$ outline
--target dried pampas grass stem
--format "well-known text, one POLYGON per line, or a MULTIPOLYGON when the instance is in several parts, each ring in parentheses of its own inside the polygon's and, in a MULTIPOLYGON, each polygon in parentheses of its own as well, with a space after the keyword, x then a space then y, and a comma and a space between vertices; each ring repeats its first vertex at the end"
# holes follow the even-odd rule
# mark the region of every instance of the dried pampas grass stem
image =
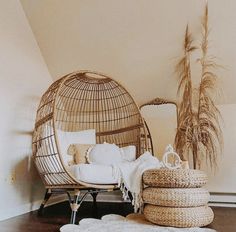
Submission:
POLYGON ((175 144, 177 152, 182 155, 182 159, 189 159, 189 156, 192 155, 193 165, 195 169, 200 168, 202 160, 204 160, 210 164, 211 168, 215 168, 217 165, 217 157, 222 152, 223 142, 222 133, 220 125, 220 113, 214 102, 214 98, 216 91, 216 82, 218 77, 216 73, 214 72, 216 67, 218 67, 213 58, 208 55, 208 38, 209 34, 208 21, 208 7, 206 4, 205 13, 202 22, 202 39, 200 48, 202 56, 198 60, 201 66, 200 81, 199 87, 194 89, 191 74, 191 64, 190 60, 192 52, 199 48, 193 45, 193 40, 187 25, 186 30, 184 44, 184 54, 176 66, 176 72, 179 77, 178 93, 182 99, 178 109, 178 126, 175 140, 175 144))

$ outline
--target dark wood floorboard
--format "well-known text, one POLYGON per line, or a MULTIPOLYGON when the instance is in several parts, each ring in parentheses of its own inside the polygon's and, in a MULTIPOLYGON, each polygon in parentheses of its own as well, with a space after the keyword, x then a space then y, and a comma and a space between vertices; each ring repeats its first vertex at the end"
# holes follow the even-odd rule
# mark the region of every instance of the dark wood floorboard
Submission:
MULTIPOLYGON (((68 223, 70 218, 70 210, 67 201, 59 204, 45 208, 44 215, 39 217, 36 211, 29 213, 7 220, 0 222, 0 231, 3 232, 58 232, 61 226, 68 223)), ((83 218, 91 217, 96 218, 101 218, 101 216, 108 214, 119 214, 125 216, 128 214, 133 212, 132 206, 128 203, 97 203, 97 210, 94 210, 93 204, 90 202, 84 202, 81 206, 78 214, 77 221, 83 218)), ((236 208, 230 208, 214 207, 213 210, 215 214, 215 218, 212 224, 207 227, 212 228, 220 232, 236 232, 236 208)))

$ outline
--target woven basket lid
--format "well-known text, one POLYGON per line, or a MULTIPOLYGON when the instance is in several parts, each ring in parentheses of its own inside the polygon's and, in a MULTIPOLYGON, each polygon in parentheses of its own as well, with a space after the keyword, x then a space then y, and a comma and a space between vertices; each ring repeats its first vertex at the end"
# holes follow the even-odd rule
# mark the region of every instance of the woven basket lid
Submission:
POLYGON ((199 170, 187 169, 178 169, 174 170, 166 169, 152 169, 145 171, 143 175, 143 183, 148 186, 153 187, 184 188, 194 188, 201 187, 205 185, 207 181, 207 176, 205 172, 199 170))

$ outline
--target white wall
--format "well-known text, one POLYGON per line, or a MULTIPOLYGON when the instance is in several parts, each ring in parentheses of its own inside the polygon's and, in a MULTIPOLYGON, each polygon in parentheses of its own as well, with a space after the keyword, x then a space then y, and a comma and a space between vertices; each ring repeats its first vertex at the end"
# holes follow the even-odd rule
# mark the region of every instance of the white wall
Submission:
POLYGON ((39 103, 40 97, 52 81, 34 37, 19 1, 15 0, 4 0, 0 2, 0 129, 0 168, 1 172, 0 179, 0 220, 26 212, 34 208, 34 204, 43 197, 44 189, 31 161, 31 137, 34 124, 36 110, 39 103))
MULTIPOLYGON (((228 104, 219 106, 222 116, 223 120, 222 124, 222 128, 224 140, 224 147, 222 156, 218 160, 218 169, 214 172, 209 172, 209 168, 203 167, 208 172, 209 180, 207 187, 211 192, 222 193, 236 193, 236 179, 235 181, 236 175, 236 104, 228 104)), ((236 202, 236 197, 235 200, 236 202)))

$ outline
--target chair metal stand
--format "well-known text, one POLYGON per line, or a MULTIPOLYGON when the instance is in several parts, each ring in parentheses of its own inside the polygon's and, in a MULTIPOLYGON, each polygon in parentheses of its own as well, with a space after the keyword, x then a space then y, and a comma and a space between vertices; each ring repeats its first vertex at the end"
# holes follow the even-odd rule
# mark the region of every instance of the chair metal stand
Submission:
POLYGON ((43 202, 41 204, 39 209, 38 210, 38 215, 41 216, 43 215, 43 211, 44 207, 49 199, 51 197, 52 193, 50 189, 46 189, 46 190, 43 202))
POLYGON ((97 207, 97 199, 96 201, 98 193, 99 192, 92 192, 90 193, 93 199, 93 206, 96 207, 97 207))
POLYGON ((91 194, 96 205, 96 197, 98 193, 99 192, 103 191, 104 193, 104 190, 89 190, 83 194, 81 198, 80 197, 80 193, 82 193, 78 190, 75 190, 74 192, 74 196, 73 199, 68 191, 67 193, 71 209, 71 217, 70 222, 71 224, 75 224, 76 216, 78 210, 88 194, 91 194))
POLYGON ((93 203, 95 210, 97 207, 97 202, 96 200, 98 193, 104 192, 108 192, 112 190, 97 189, 93 189, 95 190, 88 190, 83 194, 81 198, 80 199, 81 192, 79 190, 75 190, 74 192, 74 196, 73 199, 68 191, 67 193, 71 209, 72 210, 71 215, 70 223, 73 224, 75 224, 76 216, 78 210, 88 194, 92 194, 91 195, 93 198, 93 203))
POLYGON ((88 194, 92 194, 91 195, 93 199, 93 204, 95 211, 97 208, 97 197, 98 193, 103 192, 108 192, 118 190, 118 188, 114 188, 116 189, 83 189, 82 192, 78 189, 46 189, 46 193, 45 194, 44 199, 38 211, 38 215, 41 216, 43 215, 43 210, 47 202, 53 193, 54 194, 67 194, 69 202, 71 209, 71 215, 70 222, 71 224, 75 224, 77 212, 80 207, 82 203, 85 199, 88 194))
POLYGON ((76 215, 79 208, 84 198, 86 197, 87 193, 85 193, 81 199, 81 200, 79 199, 80 193, 80 191, 79 190, 75 190, 74 195, 74 199, 72 199, 69 192, 67 192, 69 199, 71 209, 72 213, 71 211, 71 217, 70 222, 71 224, 75 224, 76 215))

